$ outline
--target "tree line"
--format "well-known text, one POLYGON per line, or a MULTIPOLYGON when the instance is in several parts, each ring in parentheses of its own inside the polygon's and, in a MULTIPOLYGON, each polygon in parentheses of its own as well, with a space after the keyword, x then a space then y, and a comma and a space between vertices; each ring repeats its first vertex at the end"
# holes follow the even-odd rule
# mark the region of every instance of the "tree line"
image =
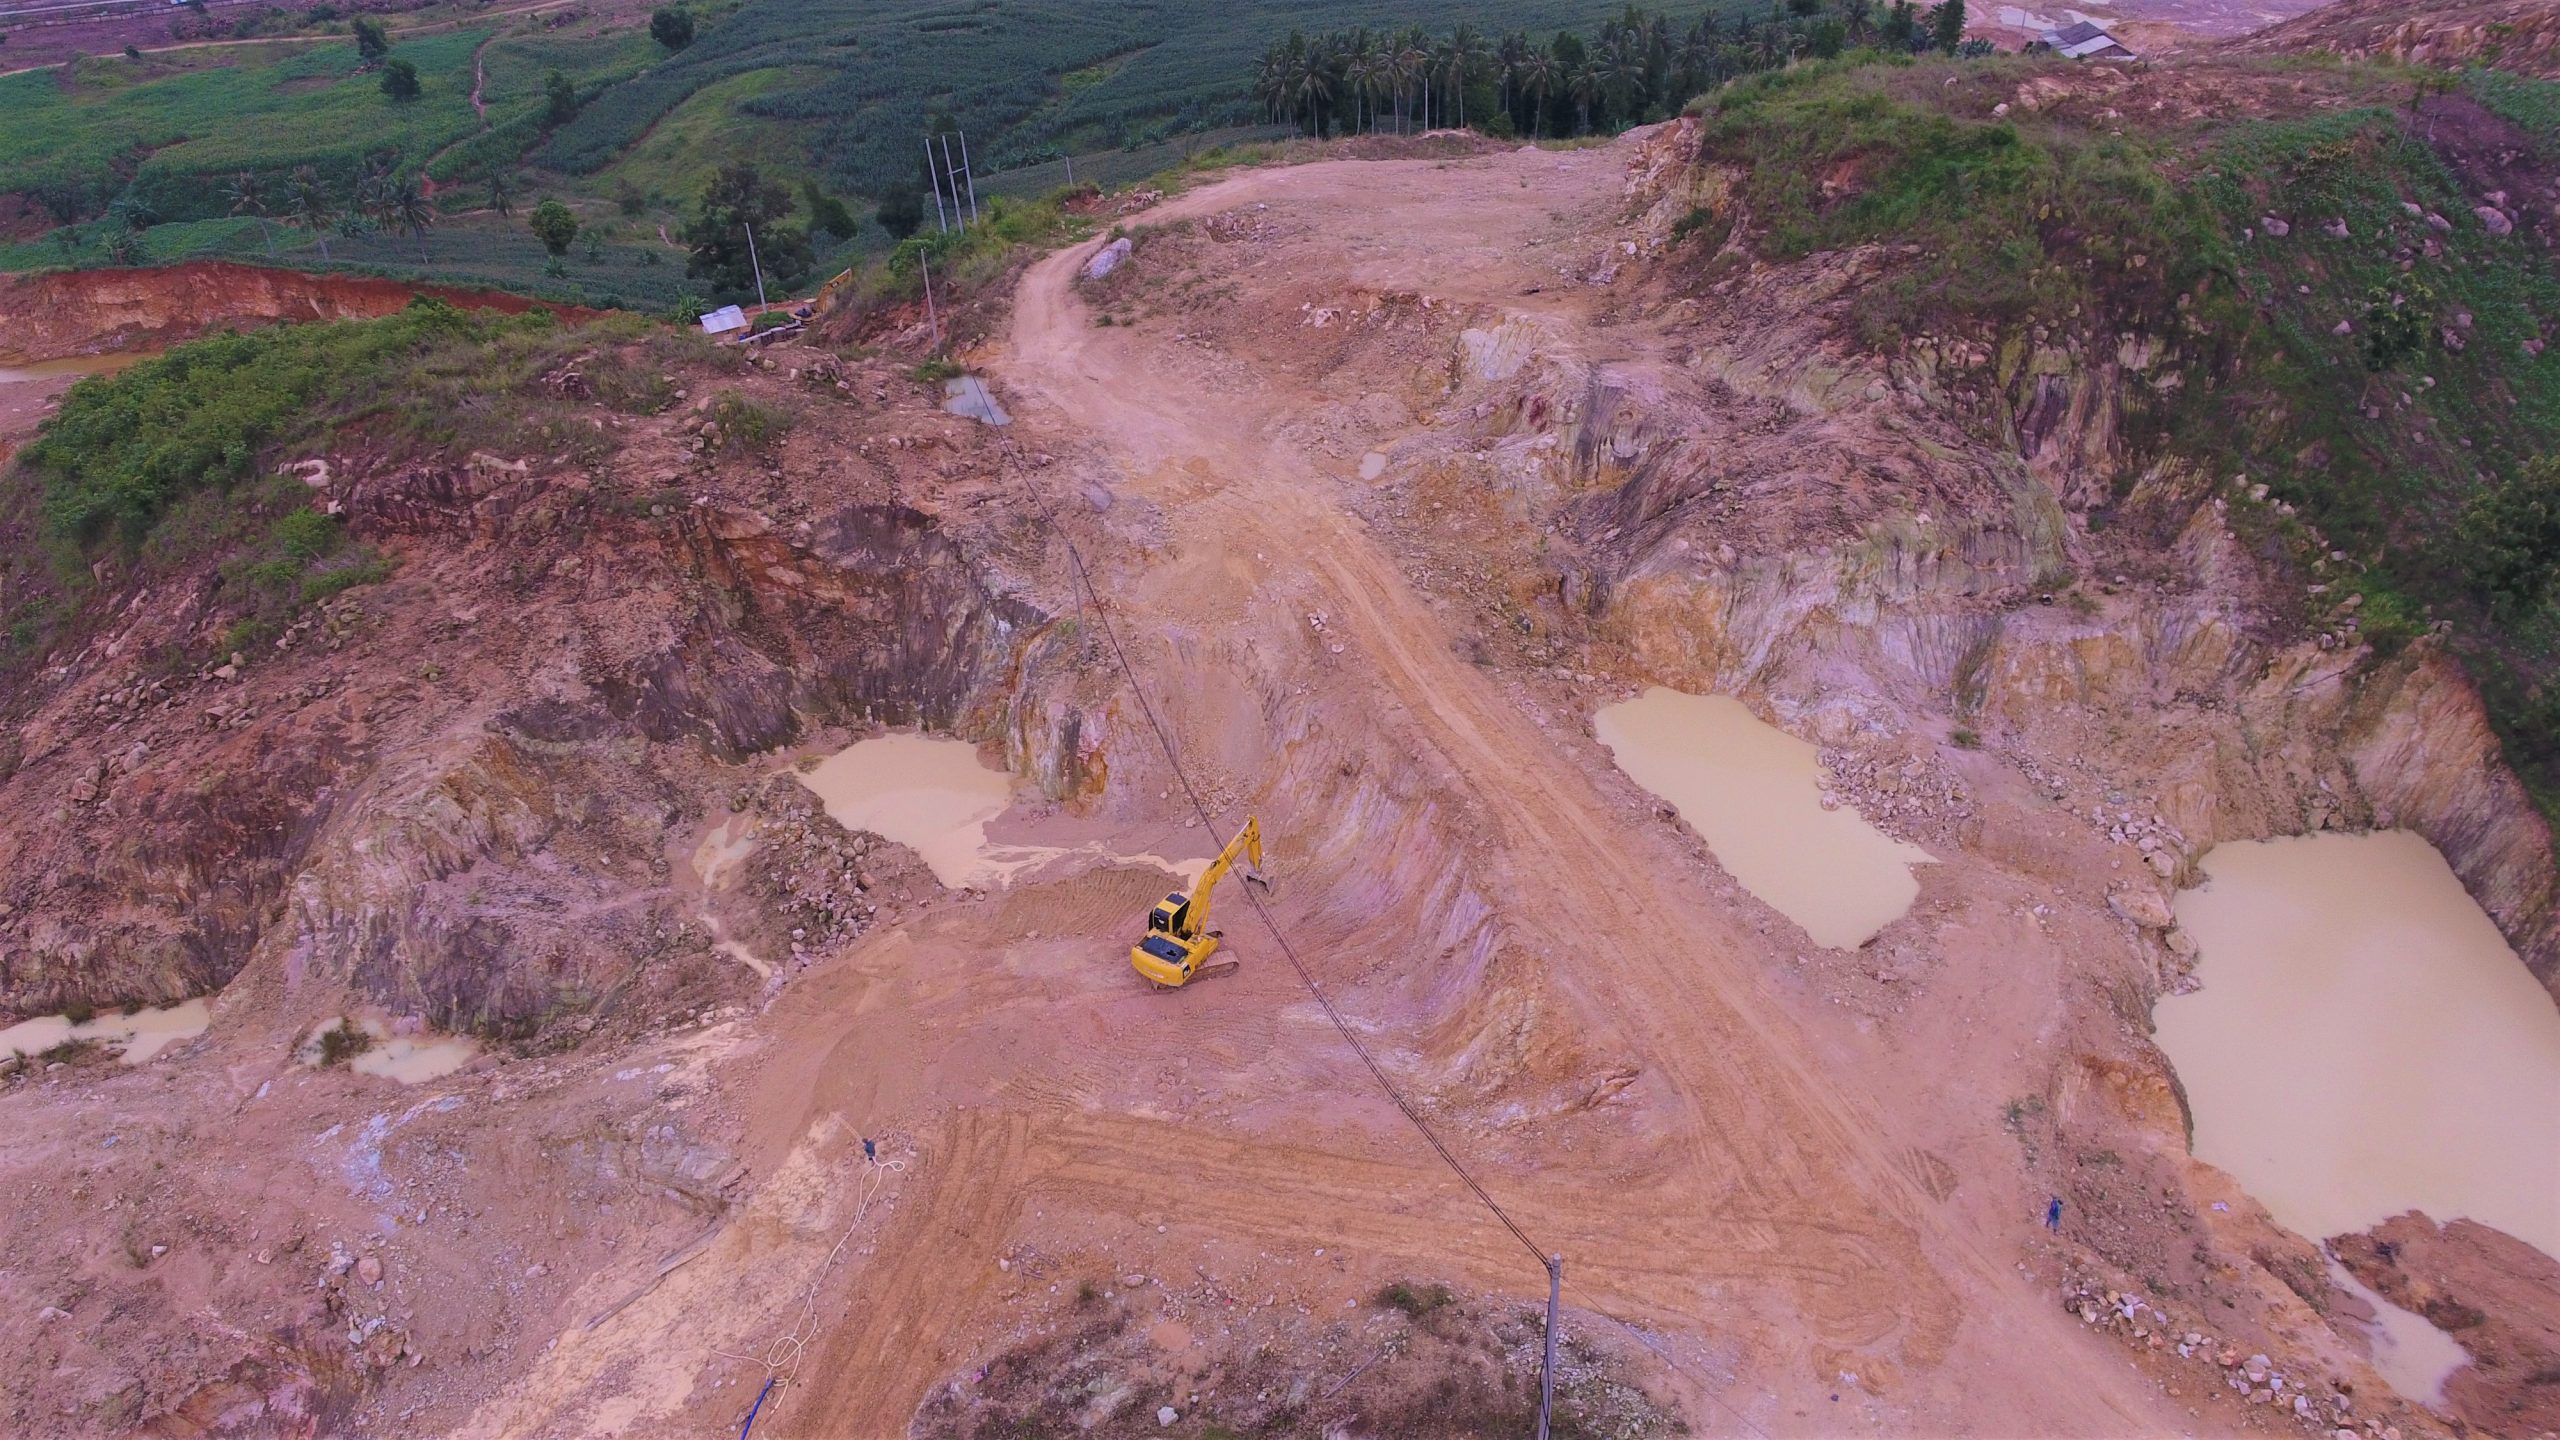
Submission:
POLYGON ((1436 38, 1417 25, 1393 32, 1358 28, 1309 36, 1297 31, 1268 48, 1257 62, 1252 94, 1268 115, 1316 136, 1453 127, 1544 137, 1611 130, 1666 117, 1692 97, 1739 75, 1781 67, 1801 55, 1827 59, 1855 46, 1902 52, 1989 53, 1989 42, 1964 39, 1965 0, 1944 0, 1925 8, 1910 0, 1780 0, 1765 19, 1747 23, 1704 13, 1685 28, 1633 4, 1602 24, 1594 41, 1566 29, 1541 45, 1524 31, 1494 38, 1465 23, 1436 38))
POLYGON ((418 169, 402 166, 396 150, 371 156, 353 186, 343 191, 329 184, 316 167, 302 164, 277 184, 248 169, 237 173, 224 191, 231 215, 255 218, 271 251, 271 221, 279 220, 314 237, 327 261, 331 233, 353 238, 379 232, 404 231, 419 244, 420 263, 425 263, 424 235, 437 221, 438 213, 418 169))

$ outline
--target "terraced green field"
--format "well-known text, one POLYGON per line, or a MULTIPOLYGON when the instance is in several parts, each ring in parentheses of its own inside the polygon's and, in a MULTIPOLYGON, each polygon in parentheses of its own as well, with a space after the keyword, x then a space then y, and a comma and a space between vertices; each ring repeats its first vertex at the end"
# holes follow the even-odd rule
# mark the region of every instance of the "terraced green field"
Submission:
MULTIPOLYGON (((470 139, 483 128, 470 103, 474 51, 488 41, 485 102, 490 126, 501 128, 540 116, 542 76, 555 66, 590 88, 636 71, 653 49, 642 35, 606 41, 497 36, 488 26, 422 36, 396 44, 391 54, 416 66, 423 91, 415 101, 392 102, 347 40, 83 59, 74 65, 0 78, 0 193, 77 192, 87 213, 122 195, 166 220, 206 219, 226 212, 223 186, 241 168, 276 177, 308 163, 343 187, 371 155, 393 151, 415 163, 470 139)), ((516 151, 540 138, 529 129, 516 139, 516 151)))
MULTIPOLYGON (((1420 24, 1438 31, 1463 21, 1489 33, 1591 26, 1623 7, 1600 0, 1243 0, 1213 6, 1174 0, 1069 5, 1053 0, 753 0, 682 53, 601 97, 538 152, 541 163, 570 174, 598 174, 613 166, 690 99, 748 74, 790 75, 734 100, 743 118, 790 123, 805 134, 812 161, 834 188, 868 193, 914 176, 920 137, 938 116, 967 127, 982 172, 1158 141, 1185 131, 1261 120, 1248 94, 1253 62, 1264 46, 1291 31, 1420 24)), ((1763 8, 1740 0, 1697 0, 1655 8, 1684 24, 1700 12, 1758 16, 1763 8)))

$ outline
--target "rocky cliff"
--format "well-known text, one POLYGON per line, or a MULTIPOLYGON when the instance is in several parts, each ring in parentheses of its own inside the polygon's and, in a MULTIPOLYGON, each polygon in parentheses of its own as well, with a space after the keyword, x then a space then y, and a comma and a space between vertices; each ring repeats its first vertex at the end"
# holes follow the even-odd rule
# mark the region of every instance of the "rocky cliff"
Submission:
POLYGON ((181 577, 105 598, 102 617, 32 674, 0 772, 0 827, 17 862, 0 882, 0 1015, 171 1000, 218 989, 263 955, 293 989, 353 993, 440 1027, 522 1035, 587 1014, 630 988, 724 968, 678 891, 690 880, 668 840, 721 808, 738 772, 783 749, 877 725, 923 725, 991 744, 1061 800, 1096 787, 1105 719, 1079 692, 1075 659, 1021 579, 986 552, 1010 540, 904 504, 901 477, 917 465, 991 485, 996 458, 967 423, 893 397, 910 382, 865 376, 881 398, 857 408, 843 391, 752 371, 732 388, 806 413, 800 433, 767 467, 723 464, 695 443, 701 411, 684 407, 632 423, 612 457, 593 467, 541 456, 402 459, 351 436, 315 467, 312 498, 397 561, 393 579, 322 602, 255 653, 144 673, 128 657, 201 654, 229 611, 220 575, 181 577), (852 469, 797 463, 799 444, 875 453, 852 469))

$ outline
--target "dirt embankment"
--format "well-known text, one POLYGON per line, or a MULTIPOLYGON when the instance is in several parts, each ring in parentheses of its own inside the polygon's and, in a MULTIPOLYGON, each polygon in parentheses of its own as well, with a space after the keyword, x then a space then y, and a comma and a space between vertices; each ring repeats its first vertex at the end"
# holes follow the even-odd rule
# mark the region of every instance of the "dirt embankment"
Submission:
POLYGON ((314 273, 218 261, 194 261, 167 267, 44 272, 0 277, 0 364, 16 364, 166 346, 210 332, 291 321, 361 318, 390 314, 420 295, 463 307, 516 312, 540 308, 571 318, 591 317, 599 312, 534 300, 506 292, 349 275, 314 273))
POLYGON ((2447 1398, 2456 1412, 2492 1433, 2522 1435, 2560 1432, 2560 1262, 2501 1232, 2462 1219, 2441 1226, 2422 1212, 2409 1212, 2363 1233, 2332 1242, 2340 1261, 2385 1298, 2455 1336, 2473 1359, 2447 1381, 2447 1398))
POLYGON ((2546 0, 2462 0, 2412 5, 2409 0, 2336 0, 2322 7, 2239 40, 2231 47, 2240 53, 2283 54, 2323 51, 2354 58, 2384 58, 2450 69, 2472 64, 2493 64, 2502 69, 2547 78, 2560 77, 2560 12, 2546 0))

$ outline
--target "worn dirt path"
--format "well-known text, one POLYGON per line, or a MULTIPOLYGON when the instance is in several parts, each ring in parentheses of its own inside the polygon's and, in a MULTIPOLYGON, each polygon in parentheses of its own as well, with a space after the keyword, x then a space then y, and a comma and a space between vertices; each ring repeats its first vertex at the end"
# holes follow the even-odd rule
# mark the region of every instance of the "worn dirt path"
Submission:
MULTIPOLYGON (((1838 1367, 1893 1356, 1917 1382, 1896 1397, 1928 1425, 1983 1433, 2124 1434, 2174 1428, 2183 1418, 2066 1323, 2055 1305, 1943 1216, 1865 1095, 1892 1077, 1830 1074, 1746 961, 1741 927, 1669 875, 1658 838, 1642 835, 1461 651, 1456 636, 1343 504, 1342 481, 1292 446, 1287 423, 1318 398, 1279 374, 1212 388, 1155 334, 1096 326, 1071 284, 1093 245, 1050 256, 1026 275, 996 372, 1032 424, 1086 437, 1117 461, 1132 494, 1159 506, 1175 532, 1143 562, 1088 514, 1080 520, 1150 689, 1188 735, 1257 721, 1203 710, 1182 691, 1175 635, 1215 628, 1210 616, 1149 598, 1213 593, 1225 579, 1180 572, 1272 557, 1273 584, 1311 587, 1356 658, 1324 703, 1375 721, 1385 755, 1407 750, 1457 781, 1486 882, 1510 925, 1556 957, 1606 958, 1553 973, 1598 1044, 1633 1051, 1646 1076, 1650 1127, 1637 1137, 1595 1125, 1569 1164, 1478 1166, 1531 1232, 1568 1255, 1570 1299, 1696 1346, 1738 1344, 1747 1358, 1728 1381, 1691 1374, 1694 1422, 1724 1434, 1746 1408, 1768 1429, 1824 1429, 1823 1413, 1801 1407, 1838 1367)), ((1104 1211, 1172 1193, 1221 1233, 1357 1246, 1438 1265, 1501 1291, 1534 1290, 1535 1268, 1407 1134, 1354 1154, 1085 1110, 1036 1116, 954 1113, 925 1138, 910 1200, 844 1309, 897 1319, 893 1331, 846 1322, 814 1368, 819 1388, 794 1407, 801 1433, 910 1412, 934 1377, 959 1362, 990 1254, 1042 1198, 1073 1194, 1104 1211)), ((1340 236, 1345 277, 1475 303, 1536 306, 1549 320, 1588 320, 1523 254, 1609 220, 1621 158, 1602 151, 1449 162, 1339 162, 1252 173, 1194 192, 1146 217, 1160 224, 1252 204, 1340 236)), ((1234 989, 1181 998, 1191 1025, 1252 1000, 1234 989)), ((1304 1046, 1341 1048, 1328 1034, 1301 1033, 1304 1046)), ((1287 798, 1265 797, 1265 826, 1287 798)))

